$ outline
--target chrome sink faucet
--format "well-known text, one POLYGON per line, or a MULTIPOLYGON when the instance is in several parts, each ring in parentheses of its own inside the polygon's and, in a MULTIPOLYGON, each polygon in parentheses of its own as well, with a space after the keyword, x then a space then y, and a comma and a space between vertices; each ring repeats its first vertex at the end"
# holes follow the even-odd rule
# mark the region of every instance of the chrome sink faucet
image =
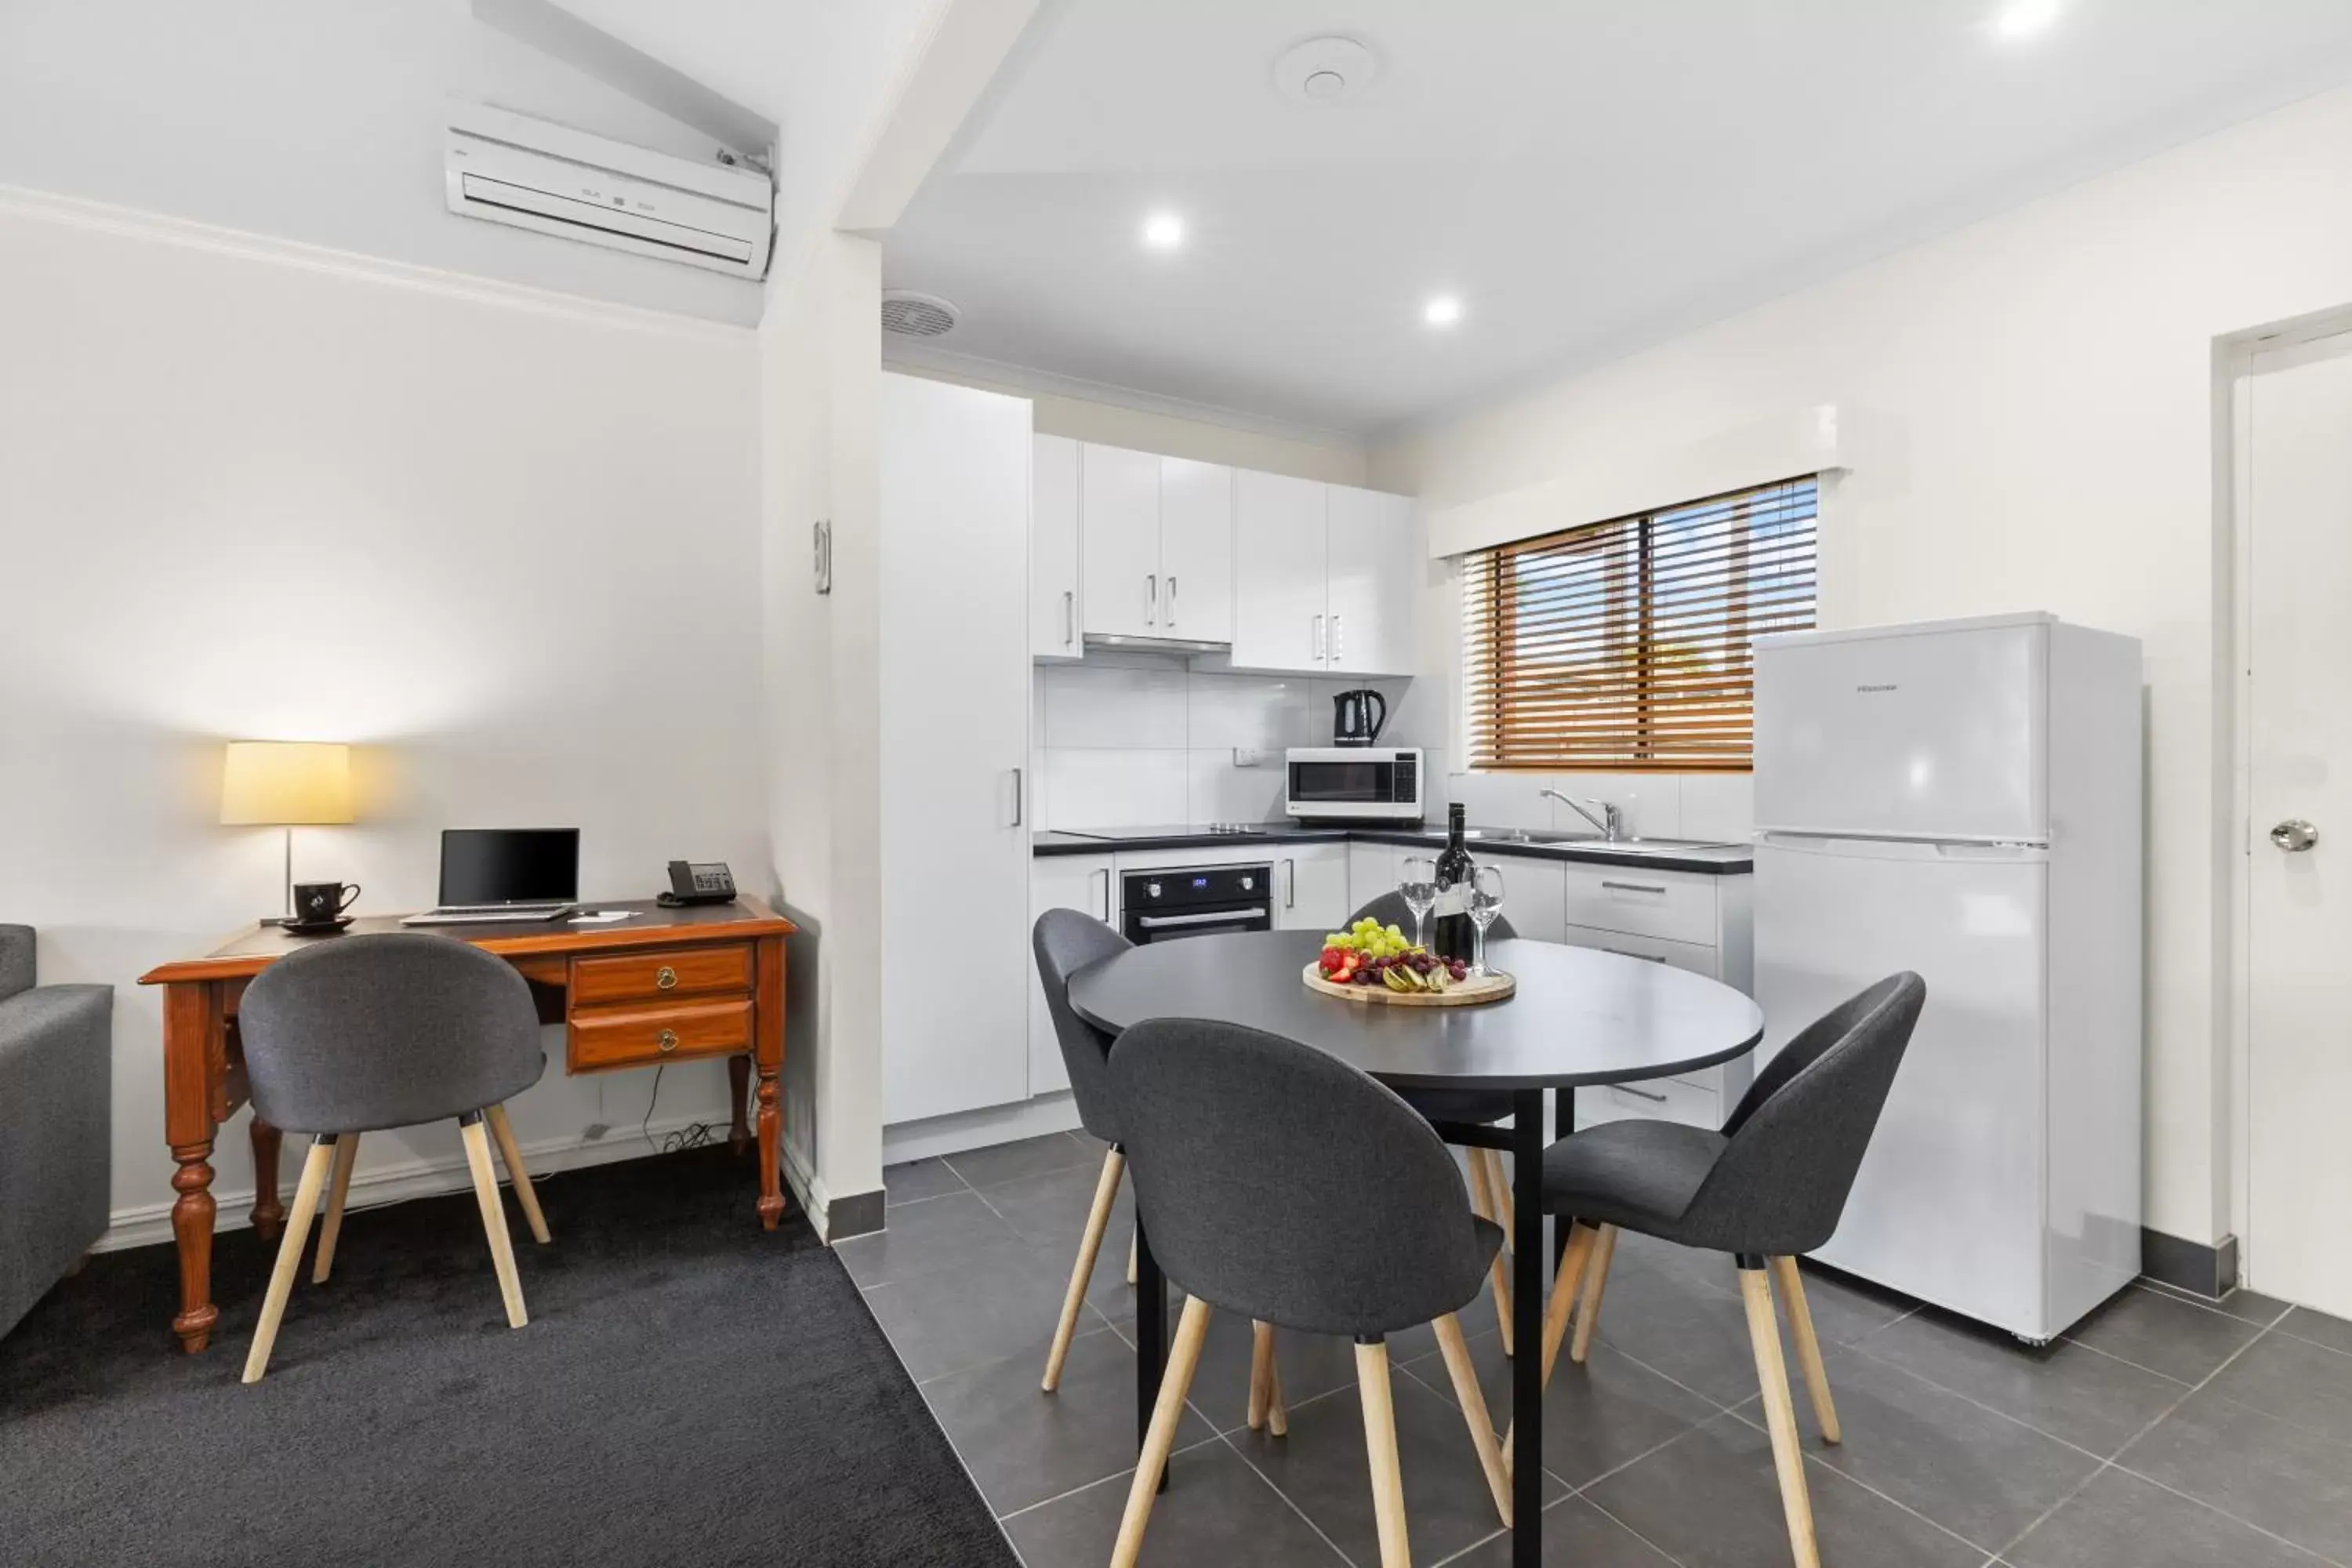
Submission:
POLYGON ((1591 798, 1588 804, 1601 808, 1602 816, 1597 816, 1581 803, 1554 788, 1547 787, 1539 791, 1539 797, 1549 797, 1567 805, 1600 831, 1605 841, 1615 842, 1622 837, 1622 817, 1619 805, 1596 798, 1591 798))

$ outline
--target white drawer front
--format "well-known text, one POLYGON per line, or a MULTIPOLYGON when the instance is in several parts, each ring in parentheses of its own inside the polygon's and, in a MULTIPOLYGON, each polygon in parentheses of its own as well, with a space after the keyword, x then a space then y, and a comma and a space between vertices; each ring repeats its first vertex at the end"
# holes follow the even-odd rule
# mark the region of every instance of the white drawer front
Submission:
POLYGON ((1722 1119, 1717 1097, 1713 1089, 1674 1079, 1658 1079, 1632 1084, 1583 1088, 1577 1090, 1577 1123, 1581 1126, 1634 1118, 1663 1120, 1711 1130, 1718 1130, 1722 1119))
POLYGON ((1717 879, 1707 875, 1655 871, 1639 868, 1570 864, 1566 866, 1564 916, 1567 926, 1654 937, 1711 947, 1717 941, 1717 879))
POLYGON ((1567 943, 1658 963, 1711 978, 1719 978, 1719 952, 1716 947, 1613 931, 1572 927, 1566 931, 1567 943))

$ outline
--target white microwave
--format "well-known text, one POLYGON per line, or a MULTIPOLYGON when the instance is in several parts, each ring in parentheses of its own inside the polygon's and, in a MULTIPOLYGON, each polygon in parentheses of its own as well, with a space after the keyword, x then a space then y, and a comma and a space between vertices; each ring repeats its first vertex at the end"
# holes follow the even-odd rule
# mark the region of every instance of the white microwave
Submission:
POLYGON ((1286 813, 1303 822, 1422 821, 1423 817, 1425 774, 1423 753, 1418 747, 1357 746, 1291 749, 1286 752, 1286 813))

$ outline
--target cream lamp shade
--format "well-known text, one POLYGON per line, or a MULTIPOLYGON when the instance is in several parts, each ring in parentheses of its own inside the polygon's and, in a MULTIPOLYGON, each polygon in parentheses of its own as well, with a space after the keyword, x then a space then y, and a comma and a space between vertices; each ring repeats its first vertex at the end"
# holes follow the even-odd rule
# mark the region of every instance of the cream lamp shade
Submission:
POLYGON ((347 744, 338 743, 242 741, 226 743, 220 820, 224 826, 341 825, 353 822, 347 744))

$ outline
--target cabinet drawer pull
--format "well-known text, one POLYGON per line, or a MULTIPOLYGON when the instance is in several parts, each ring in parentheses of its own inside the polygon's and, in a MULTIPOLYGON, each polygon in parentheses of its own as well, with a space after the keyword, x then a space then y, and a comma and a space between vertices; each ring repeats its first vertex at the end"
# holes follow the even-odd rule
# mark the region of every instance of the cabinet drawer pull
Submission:
POLYGON ((679 1044, 679 1037, 674 1030, 664 1028, 659 1032, 656 1042, 659 1050, 665 1053, 674 1051, 679 1044))
POLYGON ((1668 889, 1661 885, 1638 884, 1613 880, 1603 880, 1599 884, 1603 889, 1624 890, 1653 894, 1664 896, 1668 889))
POLYGON ((1620 956, 1625 956, 1664 964, 1667 961, 1664 955, 1642 953, 1612 947, 1604 947, 1602 951, 1620 956))
POLYGON ((1064 645, 1067 647, 1075 644, 1075 591, 1066 590, 1063 593, 1065 628, 1064 645))
POLYGON ((1667 1102, 1667 1096, 1639 1089, 1627 1085, 1612 1085, 1612 1089, 1615 1092, 1634 1097, 1641 1100, 1655 1103, 1663 1104, 1667 1102))
POLYGON ((667 990, 675 988, 677 983, 677 976, 674 966, 663 965, 656 972, 656 989, 667 990))

